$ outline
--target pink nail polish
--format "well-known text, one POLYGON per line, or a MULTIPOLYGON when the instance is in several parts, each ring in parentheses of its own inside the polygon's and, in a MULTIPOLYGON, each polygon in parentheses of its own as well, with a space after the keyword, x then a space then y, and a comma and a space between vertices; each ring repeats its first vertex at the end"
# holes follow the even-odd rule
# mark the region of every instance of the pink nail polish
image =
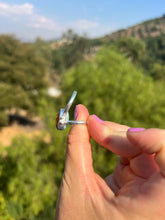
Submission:
POLYGON ((103 122, 100 118, 95 115, 92 115, 94 119, 101 123, 103 122))
POLYGON ((144 131, 146 129, 144 128, 129 128, 128 131, 131 132, 137 132, 144 131))
POLYGON ((78 115, 78 107, 76 105, 74 113, 74 120, 76 120, 78 115))

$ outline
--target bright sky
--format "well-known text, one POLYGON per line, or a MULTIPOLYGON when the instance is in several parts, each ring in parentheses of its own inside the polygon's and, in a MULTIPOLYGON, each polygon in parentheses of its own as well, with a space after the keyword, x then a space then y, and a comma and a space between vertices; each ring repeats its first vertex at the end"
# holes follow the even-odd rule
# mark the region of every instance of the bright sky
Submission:
POLYGON ((67 29, 72 28, 76 32, 80 34, 86 33, 90 37, 96 37, 103 36, 119 29, 129 27, 146 20, 162 16, 165 12, 165 0, 25 0, 0 0, 0 34, 14 34, 21 39, 26 41, 33 40, 37 37, 40 37, 46 40, 53 39, 60 37, 67 29))

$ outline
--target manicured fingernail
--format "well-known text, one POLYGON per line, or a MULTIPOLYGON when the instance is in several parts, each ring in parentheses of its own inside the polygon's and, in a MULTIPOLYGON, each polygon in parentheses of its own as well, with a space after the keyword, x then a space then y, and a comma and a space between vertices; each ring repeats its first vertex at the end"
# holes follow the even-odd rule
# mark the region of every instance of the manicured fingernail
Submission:
POLYGON ((92 115, 94 119, 101 123, 103 122, 100 118, 95 115, 92 115))
POLYGON ((137 132, 144 131, 146 129, 144 128, 129 128, 128 131, 131 132, 137 132))
POLYGON ((78 107, 76 105, 74 113, 74 120, 76 120, 78 115, 78 107))

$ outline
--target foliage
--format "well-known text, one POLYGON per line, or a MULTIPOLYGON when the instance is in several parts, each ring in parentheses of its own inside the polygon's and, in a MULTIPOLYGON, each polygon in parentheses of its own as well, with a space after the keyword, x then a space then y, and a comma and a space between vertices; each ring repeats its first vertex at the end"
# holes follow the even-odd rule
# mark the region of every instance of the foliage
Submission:
MULTIPOLYGON (((45 77, 45 73, 46 69, 45 67, 45 63, 42 57, 38 57, 35 50, 32 45, 22 43, 18 40, 12 36, 1 35, 0 38, 0 98, 1 102, 0 107, 0 112, 3 113, 6 109, 15 108, 22 108, 30 110, 35 112, 35 105, 39 96, 40 92, 46 85, 44 77, 45 77)), ((4 121, 0 121, 0 125, 3 125, 4 121)))
POLYGON ((7 210, 10 214, 15 220, 26 219, 37 219, 35 220, 53 219, 55 211, 55 202, 56 202, 63 170, 64 158, 64 147, 60 145, 60 137, 55 140, 59 141, 58 144, 50 143, 49 145, 40 140, 36 140, 35 142, 24 137, 19 138, 15 139, 11 146, 6 150, 6 156, 1 155, 0 162, 0 188, 3 189, 3 196, 5 199, 5 203, 7 203, 7 210))
POLYGON ((125 38, 121 38, 118 40, 108 43, 111 45, 116 46, 120 53, 121 53, 129 60, 139 68, 143 69, 144 74, 149 75, 155 80, 159 80, 160 81, 164 79, 164 70, 165 52, 164 47, 165 49, 165 35, 161 35, 153 38, 154 37, 149 37, 144 40, 137 40, 136 38, 130 37, 125 38))
POLYGON ((145 58, 146 51, 145 44, 144 42, 135 38, 131 37, 126 37, 128 38, 122 38, 117 41, 117 46, 122 54, 123 54, 133 62, 137 64, 137 63, 141 63, 145 58))
POLYGON ((34 48, 35 47, 38 58, 39 57, 45 58, 43 59, 45 60, 50 64, 52 60, 52 54, 50 44, 46 42, 40 38, 38 37, 33 44, 34 48))
POLYGON ((57 49, 53 50, 52 54, 53 64, 53 65, 55 69, 58 73, 64 72, 64 71, 72 66, 77 64, 79 61, 83 59, 84 55, 90 51, 90 45, 89 40, 85 37, 87 36, 79 36, 72 31, 73 30, 68 30, 67 32, 63 34, 63 39, 64 43, 63 46, 62 46, 57 49))
POLYGON ((165 65, 162 65, 158 63, 155 63, 153 66, 152 70, 151 71, 151 75, 154 80, 165 81, 165 65))
POLYGON ((14 220, 10 215, 7 210, 6 202, 1 192, 0 194, 0 220, 14 220))
POLYGON ((155 63, 156 62, 161 62, 159 63, 164 64, 165 60, 165 34, 160 34, 162 35, 157 36, 153 38, 154 37, 149 37, 145 39, 146 47, 149 58, 150 56, 151 61, 155 63))

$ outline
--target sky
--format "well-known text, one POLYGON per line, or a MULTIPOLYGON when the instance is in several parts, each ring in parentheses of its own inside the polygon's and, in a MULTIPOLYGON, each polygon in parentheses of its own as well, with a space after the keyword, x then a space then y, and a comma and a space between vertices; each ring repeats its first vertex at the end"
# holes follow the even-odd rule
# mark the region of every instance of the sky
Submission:
POLYGON ((23 41, 33 41, 38 37, 47 40, 57 39, 61 37, 63 33, 67 31, 70 28, 80 35, 86 33, 88 37, 93 38, 100 37, 120 29, 126 28, 142 22, 146 20, 162 16, 165 12, 165 0, 4 0, 0 1, 0 34, 13 34, 23 41))

